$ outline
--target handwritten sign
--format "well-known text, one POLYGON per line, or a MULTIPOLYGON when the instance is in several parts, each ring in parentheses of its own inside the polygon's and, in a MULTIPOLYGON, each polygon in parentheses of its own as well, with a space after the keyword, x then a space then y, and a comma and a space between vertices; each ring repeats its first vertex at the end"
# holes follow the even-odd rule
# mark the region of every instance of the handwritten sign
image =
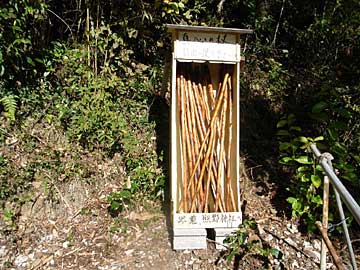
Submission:
POLYGON ((227 33, 213 33, 205 32, 207 33, 201 32, 190 32, 180 31, 178 36, 180 41, 201 42, 205 42, 223 44, 236 44, 236 35, 227 33))
POLYGON ((240 61, 240 46, 237 42, 237 37, 235 34, 223 33, 201 32, 188 31, 181 31, 178 33, 178 37, 175 43, 175 58, 179 60, 190 61, 205 61, 226 62, 230 62, 232 63, 240 61))
POLYGON ((228 62, 236 62, 240 61, 240 49, 239 45, 235 44, 231 44, 223 43, 225 44, 217 43, 203 42, 181 41, 177 41, 175 44, 175 58, 179 59, 190 60, 228 62))
POLYGON ((239 226, 242 222, 242 218, 241 213, 237 212, 230 212, 226 213, 183 213, 185 214, 178 213, 174 214, 174 220, 173 220, 175 228, 235 228, 239 226))

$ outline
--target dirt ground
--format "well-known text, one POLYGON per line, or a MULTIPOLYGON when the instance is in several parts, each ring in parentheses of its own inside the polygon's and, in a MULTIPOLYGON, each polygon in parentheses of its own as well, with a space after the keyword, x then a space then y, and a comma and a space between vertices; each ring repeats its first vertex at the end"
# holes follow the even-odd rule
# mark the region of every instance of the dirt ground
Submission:
MULTIPOLYGON (((237 256, 229 262, 226 258, 228 252, 224 250, 216 250, 214 242, 210 239, 208 243, 208 249, 202 250, 190 250, 174 251, 171 246, 171 238, 167 217, 160 204, 149 205, 145 208, 141 207, 134 211, 129 211, 116 217, 111 217, 107 209, 108 205, 106 199, 107 195, 114 187, 108 185, 95 193, 87 193, 80 206, 62 194, 69 194, 69 190, 58 188, 61 200, 54 204, 49 203, 40 193, 35 202, 23 206, 17 231, 4 231, 0 243, 0 253, 1 269, 31 270, 40 269, 97 269, 101 270, 132 269, 162 269, 166 270, 177 269, 264 269, 264 261, 258 258, 258 254, 248 254, 241 257, 237 256)), ((242 182, 243 194, 244 218, 253 219, 257 222, 259 230, 257 237, 270 246, 281 251, 283 255, 281 259, 274 259, 267 262, 267 269, 317 269, 319 265, 320 240, 300 233, 295 220, 288 220, 285 215, 281 216, 274 208, 271 202, 271 197, 274 192, 271 187, 267 187, 267 193, 261 192, 257 183, 247 179, 242 182)), ((75 193, 82 193, 86 190, 85 186, 72 187, 75 193)), ((329 258, 328 269, 335 269, 329 258)), ((5 229, 6 224, 2 220, 1 226, 5 229)))
MULTIPOLYGON (((78 157, 80 169, 90 166, 97 179, 96 183, 73 179, 69 181, 50 181, 52 177, 51 172, 39 171, 32 185, 31 199, 23 204, 16 214, 16 227, 4 219, 5 213, 0 213, 0 269, 27 270, 51 269, 55 270, 66 269, 106 270, 129 269, 162 269, 166 270, 179 269, 313 269, 319 268, 320 242, 317 236, 313 236, 300 232, 297 220, 291 219, 286 214, 287 202, 280 196, 279 187, 271 176, 266 175, 267 170, 260 165, 241 166, 241 187, 243 220, 255 220, 258 229, 249 238, 257 240, 263 245, 281 251, 282 257, 263 256, 251 250, 246 253, 240 251, 233 259, 227 260, 229 250, 216 250, 214 241, 209 236, 207 249, 174 251, 171 246, 171 226, 166 209, 166 203, 145 202, 116 216, 111 216, 109 211, 107 197, 113 191, 119 190, 122 171, 118 166, 120 158, 115 155, 113 159, 104 161, 94 156, 78 157), (52 195, 43 186, 43 176, 45 172, 51 186, 52 195)), ((10 143, 1 151, 8 152, 19 166, 30 160, 32 153, 25 154, 21 144, 10 143)), ((50 130, 44 139, 41 134, 32 134, 41 140, 43 146, 55 148, 60 146, 71 149, 71 145, 59 141, 60 136, 55 132, 51 137, 50 130)), ((348 262, 343 243, 338 241, 336 246, 345 262, 348 262)), ((360 252, 359 242, 355 241, 354 246, 358 260, 360 252)), ((69 153, 64 163, 71 163, 76 157, 69 153)), ((330 257, 327 269, 334 269, 330 257)))

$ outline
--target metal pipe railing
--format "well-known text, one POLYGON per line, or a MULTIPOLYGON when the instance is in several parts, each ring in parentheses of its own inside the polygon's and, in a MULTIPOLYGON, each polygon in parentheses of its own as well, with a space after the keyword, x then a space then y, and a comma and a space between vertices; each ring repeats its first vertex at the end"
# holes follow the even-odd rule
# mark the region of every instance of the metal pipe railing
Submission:
POLYGON ((321 152, 318 149, 315 144, 311 144, 310 147, 312 151, 319 160, 319 164, 321 165, 324 170, 325 174, 329 177, 331 183, 336 189, 340 195, 342 199, 346 205, 348 209, 354 217, 358 224, 360 225, 360 207, 353 197, 351 195, 346 188, 339 179, 329 165, 327 159, 321 158, 322 156, 321 152))
MULTIPOLYGON (((324 171, 326 175, 324 179, 324 199, 323 220, 324 226, 327 227, 328 205, 329 179, 333 186, 336 197, 337 204, 344 232, 345 237, 349 252, 351 262, 353 270, 357 270, 357 265, 349 234, 344 213, 342 205, 342 199, 343 199, 351 213, 360 226, 360 207, 339 179, 334 172, 331 161, 333 158, 331 154, 327 153, 322 154, 317 148, 315 144, 309 146, 318 160, 324 171)), ((326 270, 326 251, 324 241, 322 241, 321 254, 321 270, 326 270)))

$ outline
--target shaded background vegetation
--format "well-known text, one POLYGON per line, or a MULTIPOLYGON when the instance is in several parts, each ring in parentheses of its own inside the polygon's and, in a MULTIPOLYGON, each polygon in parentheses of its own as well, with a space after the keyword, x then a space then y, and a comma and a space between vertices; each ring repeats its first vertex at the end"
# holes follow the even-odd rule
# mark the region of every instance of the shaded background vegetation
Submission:
MULTIPOLYGON (((0 3, 0 143, 9 147, 19 138, 28 144, 26 150, 31 154, 40 142, 29 135, 29 126, 40 123, 64 133, 70 145, 76 145, 78 153, 80 159, 84 152, 109 158, 120 155, 120 164, 126 169, 122 176, 124 187, 109 196, 109 202, 115 211, 121 209, 124 202, 134 198, 158 199, 163 197, 166 169, 163 155, 167 148, 163 138, 159 139, 163 129, 159 125, 167 112, 166 97, 161 90, 164 65, 170 54, 170 38, 166 31, 165 23, 217 26, 254 29, 254 34, 244 37, 242 44, 247 61, 241 77, 242 113, 242 153, 251 162, 264 165, 264 169, 275 174, 270 176, 279 186, 279 190, 288 190, 286 194, 293 210, 293 216, 303 216, 310 228, 321 206, 318 178, 321 173, 312 169, 312 158, 300 147, 316 138, 321 144, 322 149, 334 154, 337 168, 351 190, 359 191, 360 137, 360 59, 360 6, 357 0, 308 1, 272 0, 205 0, 105 1, 77 0, 73 1, 11 0, 0 3), (281 177, 273 172, 286 172, 281 177), (163 108, 154 110, 154 104, 163 108)), ((25 164, 18 164, 11 158, 11 152, 0 151, 0 176, 1 184, 0 199, 11 219, 12 216, 4 201, 24 202, 24 195, 31 187, 40 163, 59 177, 70 181, 74 175, 87 181, 92 172, 84 173, 83 164, 74 162, 72 170, 64 165, 63 152, 50 147, 49 152, 25 164)))

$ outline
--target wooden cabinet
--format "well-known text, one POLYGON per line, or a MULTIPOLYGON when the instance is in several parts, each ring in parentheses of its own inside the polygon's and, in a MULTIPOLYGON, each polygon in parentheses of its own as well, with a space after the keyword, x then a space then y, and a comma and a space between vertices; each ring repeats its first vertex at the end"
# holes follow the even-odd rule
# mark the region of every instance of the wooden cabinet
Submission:
POLYGON ((238 228, 242 221, 240 198, 239 166, 240 98, 240 68, 241 54, 240 39, 241 35, 251 33, 252 30, 176 25, 167 25, 172 34, 173 46, 172 63, 171 110, 171 198, 172 220, 175 249, 196 248, 206 248, 206 234, 205 229, 221 230, 238 228))

